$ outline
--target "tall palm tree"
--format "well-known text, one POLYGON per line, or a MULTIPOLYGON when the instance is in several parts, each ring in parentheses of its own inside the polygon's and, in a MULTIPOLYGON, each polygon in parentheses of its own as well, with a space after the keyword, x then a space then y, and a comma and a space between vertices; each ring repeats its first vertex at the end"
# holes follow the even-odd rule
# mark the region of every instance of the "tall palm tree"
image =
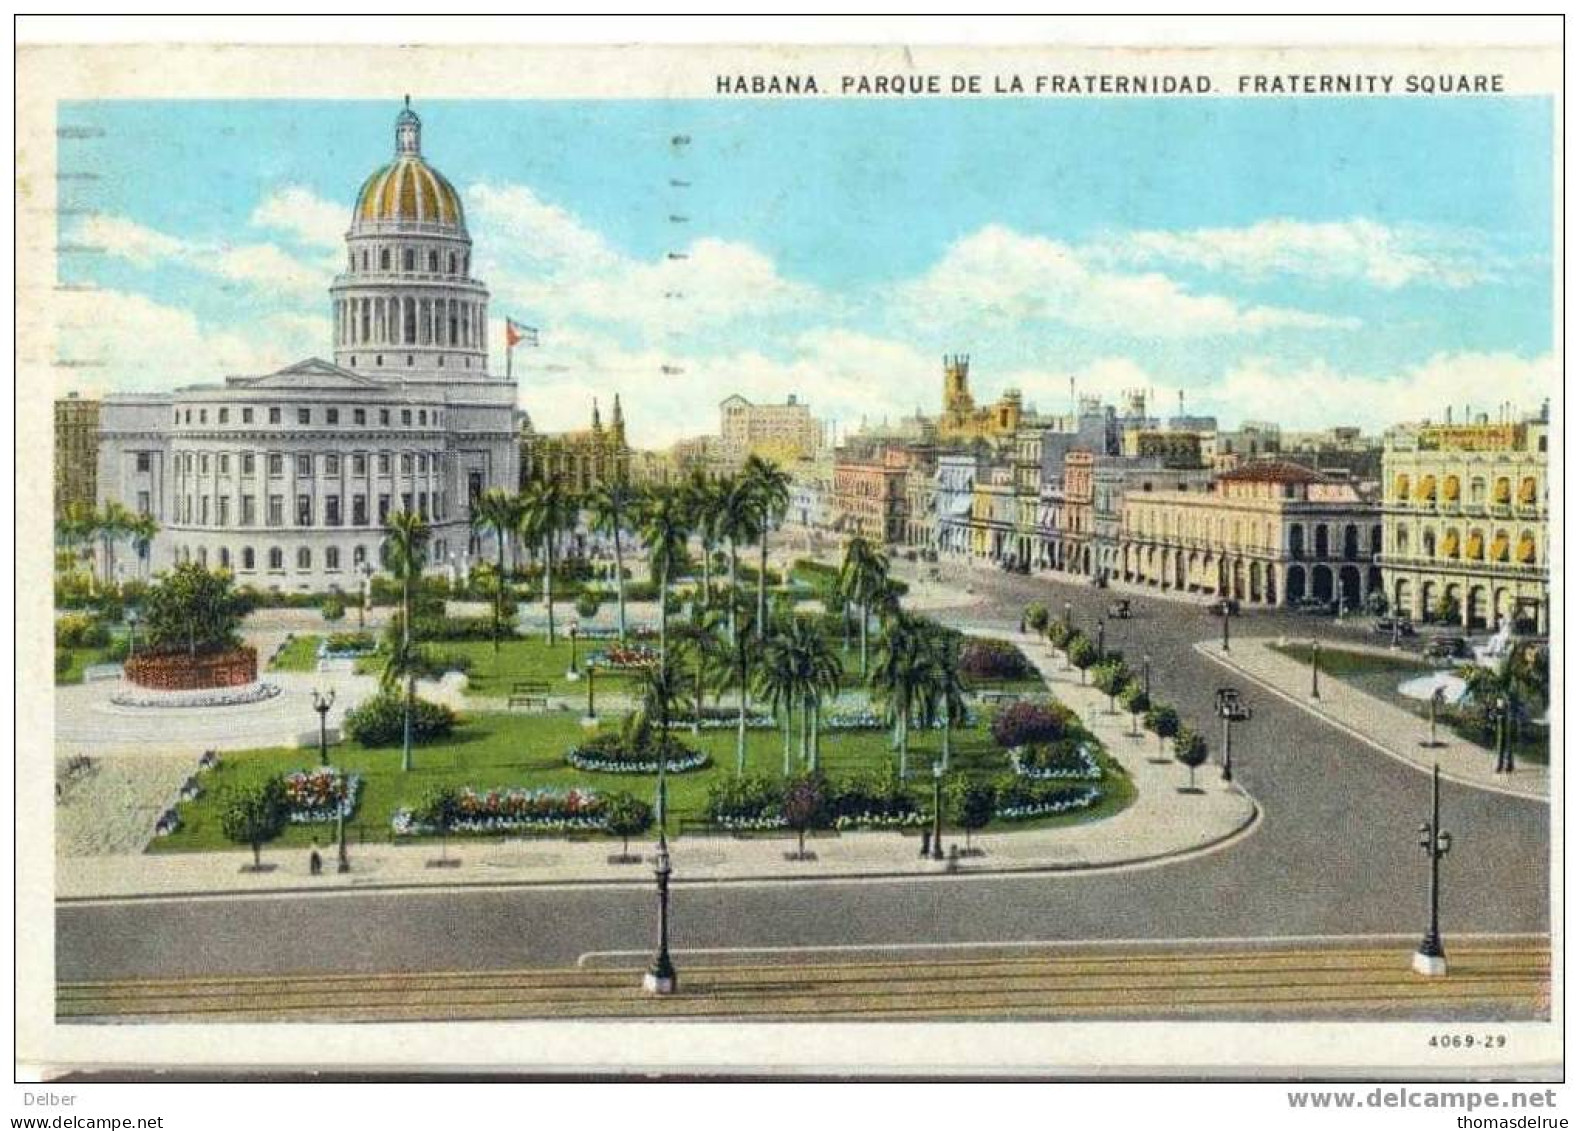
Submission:
POLYGON ((148 565, 151 546, 160 529, 160 523, 149 513, 134 513, 127 526, 126 532, 131 541, 139 562, 139 578, 143 577, 148 565))
POLYGON ((493 648, 497 653, 500 649, 503 596, 507 582, 505 570, 506 541, 519 524, 520 505, 517 496, 501 488, 492 488, 480 495, 472 507, 472 526, 479 531, 490 531, 495 535, 497 550, 497 571, 493 624, 493 648))
POLYGON ((777 465, 754 454, 747 459, 741 475, 749 485, 749 492, 752 500, 760 553, 757 593, 757 630, 760 636, 765 630, 767 615, 766 582, 768 563, 768 533, 775 524, 782 520, 789 508, 790 476, 777 465))
POLYGON ((817 772, 820 764, 820 736, 821 708, 825 696, 837 696, 843 672, 843 665, 829 638, 811 621, 797 618, 791 631, 792 646, 796 649, 801 679, 801 691, 803 698, 803 744, 802 757, 811 772, 817 772), (810 732, 809 746, 804 736, 808 728, 810 732), (809 729, 805 724, 809 717, 809 729))
POLYGON ((792 772, 792 735, 794 708, 800 697, 801 679, 797 658, 785 632, 775 631, 762 642, 762 654, 756 678, 759 692, 776 715, 782 710, 783 726, 783 758, 784 774, 787 778, 792 772))
POLYGON ((959 670, 961 642, 959 634, 936 625, 929 625, 925 633, 924 646, 927 653, 926 661, 931 669, 927 684, 927 698, 924 704, 924 716, 929 726, 942 721, 942 766, 946 771, 951 764, 952 727, 964 723, 968 710, 965 697, 966 690, 959 670))
POLYGON ((392 511, 386 520, 384 537, 380 547, 383 566, 402 582, 402 634, 399 650, 401 674, 406 678, 402 754, 402 771, 410 771, 412 767, 412 720, 414 708, 416 668, 412 639, 412 609, 411 592, 413 581, 421 578, 432 530, 418 512, 392 511))
POLYGON ((658 768, 655 807, 661 837, 665 835, 667 812, 666 770, 669 753, 669 727, 675 706, 684 701, 686 690, 680 673, 661 658, 660 663, 643 673, 641 688, 641 708, 650 720, 656 718, 658 725, 658 768))
POLYGON ((901 779, 908 777, 909 729, 912 718, 928 699, 935 679, 935 674, 922 629, 914 618, 901 613, 888 624, 870 680, 874 696, 884 705, 886 718, 893 728, 893 739, 900 756, 899 773, 901 779))
POLYGON ((117 501, 112 500, 105 503, 95 517, 94 529, 104 549, 104 584, 107 589, 115 584, 114 560, 116 544, 129 533, 137 517, 133 512, 117 501))
POLYGON ((667 663, 667 634, 669 586, 676 570, 684 560, 689 529, 685 503, 679 489, 667 486, 656 486, 648 492, 641 507, 640 532, 659 580, 660 663, 667 663))
POLYGON ((838 581, 840 592, 861 610, 860 635, 861 672, 863 679, 869 677, 869 624, 873 609, 888 588, 889 563, 886 555, 863 537, 857 536, 848 541, 838 581))
POLYGON ((702 604, 709 605, 712 599, 711 568, 712 553, 717 534, 719 508, 718 504, 719 494, 717 481, 708 476, 701 468, 694 468, 681 488, 685 500, 690 528, 700 540, 703 566, 702 589, 702 604))
MULTIPOLYGON (((737 777, 744 773, 746 753, 747 718, 754 666, 759 661, 761 648, 751 631, 735 631, 731 627, 728 645, 729 671, 726 687, 733 687, 738 693, 737 707, 736 762, 737 777)), ((730 625, 738 624, 733 605, 739 603, 739 594, 731 589, 730 625)), ((749 626, 751 615, 749 608, 744 611, 749 626)))
POLYGON ((700 609, 695 607, 690 621, 681 625, 676 632, 685 673, 693 682, 693 698, 696 706, 692 727, 693 733, 699 733, 707 687, 718 685, 721 676, 726 679, 730 665, 730 658, 720 637, 721 617, 715 610, 700 609))
MULTIPOLYGON (((738 593, 738 569, 739 547, 757 539, 757 512, 750 482, 740 475, 729 475, 718 482, 715 536, 727 543, 729 554, 729 588, 732 595, 738 593)), ((729 604, 731 640, 738 635, 738 602, 732 597, 729 604)))
POLYGON ((523 536, 541 547, 543 567, 543 599, 547 614, 547 640, 551 648, 555 643, 553 578, 555 562, 555 553, 561 533, 573 528, 579 516, 579 504, 567 489, 557 480, 533 480, 523 493, 520 526, 523 536))
POLYGON ((627 631, 625 595, 625 583, 621 534, 634 519, 640 494, 622 477, 611 481, 599 482, 588 499, 592 524, 596 530, 611 535, 613 541, 617 606, 617 630, 620 643, 625 644, 627 631))

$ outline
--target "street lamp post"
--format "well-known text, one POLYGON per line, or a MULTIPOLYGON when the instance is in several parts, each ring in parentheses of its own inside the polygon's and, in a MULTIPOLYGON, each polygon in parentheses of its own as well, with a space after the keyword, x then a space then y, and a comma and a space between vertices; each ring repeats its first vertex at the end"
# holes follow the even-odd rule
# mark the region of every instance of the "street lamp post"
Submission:
POLYGON ((1239 690, 1233 687, 1218 688, 1216 698, 1217 712, 1223 723, 1223 745, 1222 780, 1233 781, 1232 758, 1232 723, 1247 721, 1253 716, 1250 707, 1244 703, 1239 690))
POLYGON ((135 631, 139 618, 138 610, 134 607, 126 609, 125 616, 129 631, 128 652, 129 657, 135 655, 135 631))
POLYGON ((669 886, 672 868, 665 835, 661 826, 654 869, 658 899, 658 923, 657 950, 651 966, 642 979, 645 992, 660 995, 673 994, 677 988, 677 974, 669 953, 669 886))
POLYGON ((1310 698, 1315 699, 1320 699, 1319 674, 1319 658, 1320 646, 1319 639, 1313 638, 1311 648, 1311 687, 1310 698))
POLYGON ((1064 622, 1067 628, 1072 628, 1072 603, 1066 600, 1064 603, 1064 622))
POLYGON ((1224 598, 1221 611, 1222 615, 1222 629, 1221 648, 1224 653, 1230 652, 1229 627, 1229 606, 1227 602, 1227 598, 1224 598))
POLYGON ((577 652, 578 626, 572 625, 568 630, 571 650, 569 664, 565 677, 568 682, 575 682, 581 678, 577 663, 577 652))
POLYGON ((585 668, 587 683, 587 698, 586 713, 582 721, 584 726, 595 727, 597 723, 594 694, 595 680, 595 667, 590 659, 585 662, 585 668))
POLYGON ((324 694, 315 689, 312 691, 313 707, 318 714, 320 721, 320 765, 327 767, 329 763, 327 755, 327 741, 326 722, 327 714, 335 700, 335 693, 333 689, 324 694))
POLYGON ((1495 773, 1512 773, 1514 768, 1512 753, 1512 702, 1508 696, 1499 696, 1496 702, 1498 727, 1497 734, 1497 758, 1495 773))
POLYGON ((1452 836, 1440 828, 1440 768, 1437 764, 1433 769, 1431 818, 1419 827, 1419 845, 1427 854, 1429 861, 1429 916, 1427 928, 1419 948, 1413 958, 1413 968, 1416 973, 1427 976, 1444 976, 1447 972, 1447 963, 1440 933, 1439 912, 1440 882, 1440 860, 1450 852, 1452 836))
POLYGON ((1097 647, 1098 661, 1101 662, 1105 659, 1105 643, 1106 617, 1101 617, 1098 622, 1098 636, 1097 647))
POLYGON ((942 823, 941 792, 941 786, 943 774, 943 769, 941 761, 935 761, 932 766, 934 785, 934 816, 931 858, 936 861, 942 861, 944 857, 941 840, 942 823))

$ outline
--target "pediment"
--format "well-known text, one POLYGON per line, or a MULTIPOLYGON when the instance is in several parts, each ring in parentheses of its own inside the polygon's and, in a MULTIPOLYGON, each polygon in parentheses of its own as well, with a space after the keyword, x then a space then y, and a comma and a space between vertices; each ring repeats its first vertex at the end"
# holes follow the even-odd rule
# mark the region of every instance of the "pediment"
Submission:
POLYGON ((298 362, 273 373, 254 377, 238 377, 230 379, 231 385, 259 389, 354 389, 363 390, 382 387, 381 383, 317 357, 298 362))

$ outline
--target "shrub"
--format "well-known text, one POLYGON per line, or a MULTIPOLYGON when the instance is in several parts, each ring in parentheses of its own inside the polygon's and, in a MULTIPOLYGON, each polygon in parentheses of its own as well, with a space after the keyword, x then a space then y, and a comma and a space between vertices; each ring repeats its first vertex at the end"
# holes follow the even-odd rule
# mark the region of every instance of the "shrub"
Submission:
POLYGON ((110 633, 108 627, 96 617, 80 614, 70 614, 57 618, 55 624, 55 637, 57 648, 85 648, 104 647, 110 643, 110 633))
POLYGON ((827 823, 827 799, 826 784, 819 774, 808 774, 790 782, 784 792, 782 814, 786 824, 798 833, 798 854, 804 858, 805 852, 804 842, 807 829, 827 823))
POLYGON ((1040 703, 1022 700, 1008 705, 996 712, 990 728, 994 739, 1001 748, 1008 749, 1040 743, 1052 743, 1062 738, 1069 732, 1074 714, 1064 705, 1057 703, 1040 703))
POLYGON ((830 792, 830 811, 833 819, 870 817, 887 818, 900 818, 919 813, 916 801, 902 780, 898 777, 896 768, 891 763, 869 773, 836 780, 830 792))
POLYGON ((332 593, 324 599, 321 608, 321 614, 326 621, 333 622, 341 620, 346 616, 346 606, 344 596, 338 593, 332 593))
POLYGON ((72 657, 69 651, 57 651, 55 655, 55 675, 58 677, 64 675, 70 667, 72 662, 72 657))
POLYGON ((261 845, 279 834, 286 822, 286 806, 284 784, 277 775, 260 782, 232 790, 221 813, 221 832, 234 843, 248 845, 253 849, 255 866, 261 863, 261 845))
POLYGON ((995 815, 1004 820, 1019 820, 1089 807, 1101 799, 1102 793, 1097 787, 1088 785, 1069 785, 1008 776, 996 781, 996 802, 995 815))
POLYGON ((1120 658, 1111 657, 1091 668, 1092 682, 1096 689, 1108 696, 1111 710, 1116 697, 1130 681, 1131 674, 1120 658))
POLYGON ((331 652, 369 652, 376 649, 376 641, 371 633, 363 631, 339 632, 331 634, 327 637, 327 649, 331 652))
POLYGON ((960 652, 959 669, 964 678, 982 680, 989 679, 1004 680, 1024 678, 1031 674, 1032 669, 1023 654, 1014 645, 1002 640, 973 638, 966 641, 960 652))
POLYGON ((1046 629, 1047 639, 1054 648, 1062 649, 1067 643, 1073 633, 1072 628, 1061 619, 1051 620, 1046 629))
POLYGON ((626 793, 618 793, 606 797, 603 809, 606 826, 609 832, 622 838, 621 856, 628 856, 629 837, 640 835, 652 825, 654 814, 651 805, 626 793))
POLYGON ((583 589, 575 604, 575 609, 578 616, 584 619, 590 620, 596 616, 602 604, 601 597, 597 592, 589 589, 583 589))
POLYGON ((723 778, 714 782, 709 788, 706 812, 710 822, 721 825, 740 824, 765 821, 776 827, 782 824, 783 786, 777 779, 758 775, 749 775, 737 778, 723 778))
MULTIPOLYGON (((345 718, 346 734, 365 747, 387 747, 402 743, 404 730, 404 697, 398 693, 384 692, 370 699, 348 712, 345 718)), ((413 704, 412 719, 412 739, 416 744, 446 737, 451 733, 458 720, 456 714, 449 707, 416 697, 413 704)))
POLYGON ((972 780, 956 774, 949 782, 946 788, 946 812, 950 822, 964 831, 968 851, 972 832, 986 826, 993 818, 997 803, 997 790, 992 784, 972 780))
POLYGON ((1053 742, 1024 747, 1018 760, 1021 776, 1045 779, 1060 778, 1096 779, 1101 776, 1101 769, 1081 747, 1090 740, 1084 735, 1067 737, 1053 742))
POLYGON ((1025 624, 1030 631, 1037 633, 1043 633, 1048 628, 1050 616, 1047 606, 1041 602, 1033 602, 1026 606, 1024 613, 1025 624))
POLYGON ((1065 652, 1070 664, 1081 671, 1082 684, 1086 683, 1086 671, 1095 664, 1098 658, 1096 645, 1082 634, 1076 633, 1067 644, 1065 652))
POLYGON ((1190 788, 1194 788, 1194 771, 1208 759, 1208 747, 1204 737, 1188 726, 1181 726, 1175 738, 1175 759, 1188 768, 1190 772, 1190 788))

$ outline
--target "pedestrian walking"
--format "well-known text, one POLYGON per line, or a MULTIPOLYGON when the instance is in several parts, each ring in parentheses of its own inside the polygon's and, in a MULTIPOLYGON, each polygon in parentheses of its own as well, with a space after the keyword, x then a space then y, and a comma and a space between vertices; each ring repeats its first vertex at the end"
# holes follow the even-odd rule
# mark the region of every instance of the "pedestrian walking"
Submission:
POLYGON ((320 875, 322 871, 323 860, 314 841, 309 858, 310 873, 315 876, 320 875))

